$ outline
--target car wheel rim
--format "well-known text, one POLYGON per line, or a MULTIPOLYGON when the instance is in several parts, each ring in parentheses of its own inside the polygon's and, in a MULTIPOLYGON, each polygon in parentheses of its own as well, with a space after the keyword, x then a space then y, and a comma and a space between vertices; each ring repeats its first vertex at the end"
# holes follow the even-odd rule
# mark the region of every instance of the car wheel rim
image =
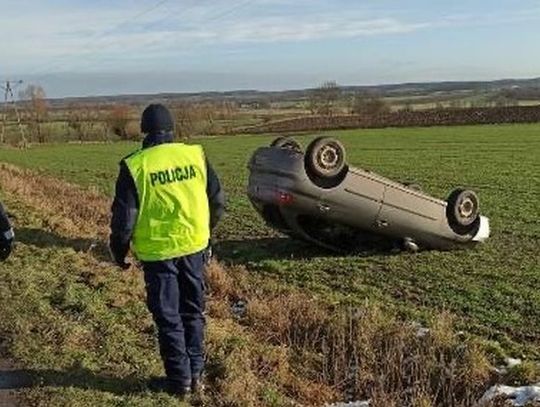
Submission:
POLYGON ((458 209, 460 216, 466 219, 468 219, 475 215, 475 206, 476 206, 472 199, 468 198, 464 198, 458 207, 458 209))
POLYGON ((340 159, 339 153, 335 147, 329 145, 323 147, 318 155, 318 164, 323 168, 327 170, 332 169, 338 166, 340 159))

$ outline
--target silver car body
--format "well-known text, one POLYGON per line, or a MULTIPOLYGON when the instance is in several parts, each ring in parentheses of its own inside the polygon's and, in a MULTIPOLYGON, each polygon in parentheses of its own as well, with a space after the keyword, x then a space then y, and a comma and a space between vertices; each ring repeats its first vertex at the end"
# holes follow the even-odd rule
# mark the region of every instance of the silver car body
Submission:
POLYGON ((381 237, 404 242, 411 248, 448 249, 470 245, 488 239, 490 231, 488 218, 481 215, 473 231, 464 235, 456 233, 448 223, 446 213, 447 202, 367 170, 350 167, 339 184, 330 188, 323 188, 315 184, 306 172, 303 152, 273 147, 262 147, 254 153, 249 163, 249 174, 248 196, 254 206, 270 225, 289 235, 309 241, 331 249, 340 249, 342 245, 334 239, 334 235, 324 236, 323 229, 331 225, 342 225, 348 229, 343 239, 348 239, 356 232, 361 236, 370 238, 381 237))

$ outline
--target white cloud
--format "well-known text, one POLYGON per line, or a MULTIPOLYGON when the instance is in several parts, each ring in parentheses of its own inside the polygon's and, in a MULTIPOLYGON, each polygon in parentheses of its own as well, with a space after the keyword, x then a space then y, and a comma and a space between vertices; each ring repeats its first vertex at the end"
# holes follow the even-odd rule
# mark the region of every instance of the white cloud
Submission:
POLYGON ((51 8, 36 0, 11 2, 10 12, 0 17, 3 31, 0 52, 8 68, 39 73, 62 70, 88 69, 90 63, 97 67, 101 60, 114 58, 118 61, 129 61, 133 55, 177 55, 207 45, 229 45, 343 39, 389 35, 403 35, 424 29, 482 25, 497 25, 505 22, 528 21, 540 18, 540 9, 518 10, 508 14, 489 12, 479 15, 469 14, 451 15, 417 21, 394 16, 391 12, 380 11, 375 14, 364 9, 357 3, 346 9, 328 0, 298 0, 294 3, 284 0, 240 0, 234 3, 229 0, 188 0, 150 3, 160 7, 151 7, 148 2, 131 1, 101 2, 101 8, 77 5, 51 8), (129 20, 136 15, 136 21, 129 20))
POLYGON ((288 14, 289 9, 283 0, 240 1, 234 4, 225 0, 212 1, 193 1, 178 3, 164 3, 160 9, 152 9, 146 14, 141 14, 141 7, 136 7, 131 3, 129 7, 91 10, 87 8, 81 9, 61 8, 51 9, 40 5, 22 14, 18 12, 1 19, 5 33, 0 44, 0 52, 14 69, 30 69, 32 73, 82 66, 79 57, 90 55, 104 57, 133 52, 158 53, 215 44, 260 43, 298 41, 404 33, 423 28, 424 24, 409 23, 390 18, 366 18, 361 15, 348 16, 346 20, 340 11, 322 15, 316 6, 324 2, 302 0, 294 5, 306 8, 305 15, 288 14), (268 6, 280 6, 281 14, 266 13, 268 6), (130 21, 129 16, 137 16, 137 21, 130 21), (43 60, 50 61, 42 65, 43 60))
POLYGON ((411 32, 427 26, 424 24, 408 23, 389 18, 366 20, 346 20, 335 17, 310 21, 292 21, 275 18, 271 19, 261 19, 257 21, 249 21, 238 24, 226 26, 222 32, 215 34, 215 40, 225 42, 265 42, 288 41, 301 41, 322 39, 347 38, 411 32))

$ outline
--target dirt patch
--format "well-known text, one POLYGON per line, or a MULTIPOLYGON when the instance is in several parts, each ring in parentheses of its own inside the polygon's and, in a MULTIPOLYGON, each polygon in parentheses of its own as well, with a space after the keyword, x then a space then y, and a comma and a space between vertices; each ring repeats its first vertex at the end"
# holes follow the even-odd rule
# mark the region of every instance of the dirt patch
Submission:
POLYGON ((0 406, 5 407, 14 407, 18 406, 16 389, 18 389, 22 385, 21 380, 14 376, 12 373, 15 370, 11 364, 4 359, 0 358, 0 406))
POLYGON ((16 367, 9 359, 5 357, 5 353, 2 349, 2 345, 0 343, 0 407, 16 407, 22 405, 22 397, 20 393, 22 389, 29 388, 32 384, 32 379, 26 372, 18 369, 16 367))

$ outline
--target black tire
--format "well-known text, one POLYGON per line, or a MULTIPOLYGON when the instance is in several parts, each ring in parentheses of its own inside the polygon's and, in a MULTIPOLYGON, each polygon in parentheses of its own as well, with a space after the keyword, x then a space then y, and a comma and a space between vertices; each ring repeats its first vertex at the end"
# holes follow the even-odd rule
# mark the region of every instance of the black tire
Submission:
POLYGON ((479 218, 480 214, 479 199, 476 193, 470 190, 462 189, 455 189, 450 195, 447 200, 447 206, 446 213, 449 224, 457 233, 462 234, 470 233, 474 228, 479 218))
POLYGON ((300 144, 295 140, 289 137, 286 137, 282 136, 277 138, 272 142, 270 146, 272 147, 285 149, 289 149, 295 151, 301 152, 302 148, 300 144))
POLYGON ((346 152, 344 146, 337 140, 326 137, 320 137, 311 142, 307 148, 305 156, 305 165, 307 173, 311 177, 326 180, 333 180, 342 176, 347 167, 346 158, 346 152))

